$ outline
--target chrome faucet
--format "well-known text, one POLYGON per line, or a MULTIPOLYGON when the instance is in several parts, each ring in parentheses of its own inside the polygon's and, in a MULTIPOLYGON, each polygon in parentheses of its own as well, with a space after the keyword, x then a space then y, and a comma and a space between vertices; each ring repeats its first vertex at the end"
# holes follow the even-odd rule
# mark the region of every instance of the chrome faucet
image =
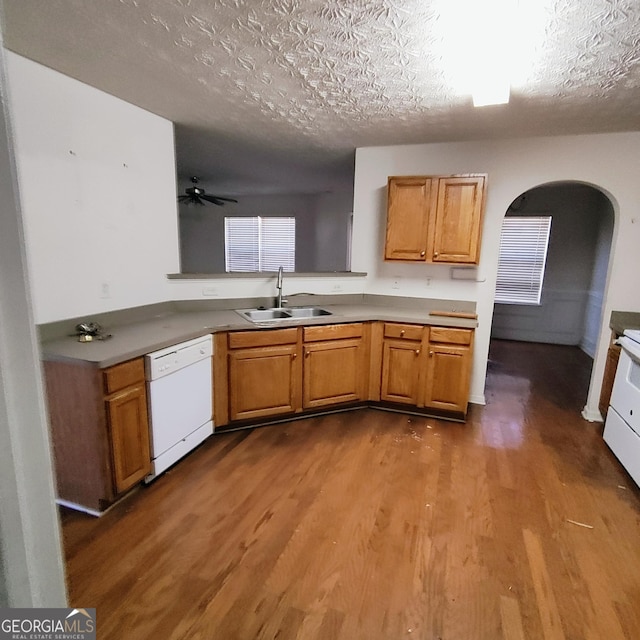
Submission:
POLYGON ((281 265, 278 270, 277 278, 276 287, 278 291, 276 301, 276 308, 282 308, 284 303, 288 302, 283 299, 282 295, 283 281, 283 268, 281 265))

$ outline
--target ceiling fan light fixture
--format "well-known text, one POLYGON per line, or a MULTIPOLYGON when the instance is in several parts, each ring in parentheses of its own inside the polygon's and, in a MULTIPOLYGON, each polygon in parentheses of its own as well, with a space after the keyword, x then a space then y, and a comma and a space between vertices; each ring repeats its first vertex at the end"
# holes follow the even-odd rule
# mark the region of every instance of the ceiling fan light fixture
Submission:
POLYGON ((480 107, 493 105, 508 104, 510 96, 510 86, 507 80, 503 82, 488 82, 481 86, 473 90, 472 97, 474 107, 480 107))
POLYGON ((526 86, 527 76, 536 65, 536 57, 542 49, 550 14, 549 7, 551 0, 462 0, 454 3, 449 0, 437 0, 438 24, 442 49, 443 71, 456 95, 471 95, 475 107, 509 103, 511 86, 526 86))
POLYGON ((202 206, 204 206, 206 202, 214 204, 218 206, 224 206, 226 202, 238 203, 236 199, 220 196, 208 195, 203 188, 196 186, 199 180, 195 175, 190 179, 193 185, 193 186, 185 189, 185 194, 177 197, 178 202, 186 205, 195 204, 202 206))

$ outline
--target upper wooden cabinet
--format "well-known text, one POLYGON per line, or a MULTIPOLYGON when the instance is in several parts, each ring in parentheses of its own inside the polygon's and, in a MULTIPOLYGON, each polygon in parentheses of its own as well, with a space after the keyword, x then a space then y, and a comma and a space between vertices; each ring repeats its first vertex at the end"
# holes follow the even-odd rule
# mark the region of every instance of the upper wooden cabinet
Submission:
POLYGON ((385 260, 396 260, 432 263, 477 264, 479 260, 482 220, 484 208, 486 177, 485 173, 471 175, 390 177, 388 181, 388 202, 385 253, 385 260))
POLYGON ((437 184, 435 189, 432 179, 427 177, 390 177, 388 183, 388 205, 385 252, 385 260, 425 261, 427 257, 430 211, 434 208, 437 194, 437 184))

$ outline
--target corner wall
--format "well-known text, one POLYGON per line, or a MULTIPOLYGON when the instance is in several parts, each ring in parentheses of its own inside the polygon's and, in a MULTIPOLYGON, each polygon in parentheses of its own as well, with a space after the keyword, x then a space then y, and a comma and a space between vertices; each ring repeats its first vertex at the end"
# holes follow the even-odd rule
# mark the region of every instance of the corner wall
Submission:
POLYGON ((40 324, 77 316, 163 301, 169 295, 166 274, 178 271, 178 253, 174 142, 171 122, 11 52, 6 52, 8 66, 10 103, 16 138, 16 156, 36 322, 40 324))

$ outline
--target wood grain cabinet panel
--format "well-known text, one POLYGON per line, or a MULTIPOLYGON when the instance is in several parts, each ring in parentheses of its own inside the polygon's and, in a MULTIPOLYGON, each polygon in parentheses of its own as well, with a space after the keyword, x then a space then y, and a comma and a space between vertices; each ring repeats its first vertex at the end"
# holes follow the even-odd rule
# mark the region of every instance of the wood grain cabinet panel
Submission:
POLYGON ((390 402, 418 406, 422 404, 423 391, 424 369, 423 343, 426 335, 424 326, 398 323, 385 323, 383 332, 382 361, 380 391, 380 400, 390 402))
POLYGON ((466 329, 447 329, 443 331, 438 328, 431 328, 430 333, 427 360, 427 371, 424 403, 426 407, 455 413, 466 414, 468 402, 472 356, 473 331, 466 329), (450 343, 442 341, 449 339, 450 343))
POLYGON ((151 465, 149 428, 143 358, 138 358, 102 370, 85 363, 45 362, 44 367, 50 428, 55 460, 57 496, 62 501, 94 511, 102 511, 111 504, 123 493, 142 480, 150 471, 151 465))
POLYGON ((298 349, 296 344, 246 349, 231 350, 228 357, 229 367, 229 420, 244 420, 265 417, 294 412, 300 408, 298 349))
POLYGON ((438 181, 438 195, 433 227, 431 258, 433 262, 477 264, 479 260, 481 226, 484 204, 484 188, 485 178, 481 176, 441 178, 438 181))
POLYGON ((421 352, 421 342, 394 340, 386 339, 383 344, 380 400, 384 401, 401 403, 418 407, 420 403, 421 372, 423 360, 420 356, 421 352))
POLYGON ((228 413, 218 409, 219 426, 239 421, 274 417, 328 406, 365 400, 368 393, 370 328, 368 323, 346 323, 293 328, 229 333, 226 341, 218 336, 216 358, 214 366, 217 378, 216 387, 227 389, 228 413), (250 348, 233 348, 237 345, 257 345, 250 348))
POLYGON ((486 190, 486 174, 470 174, 454 176, 393 176, 388 178, 387 222, 384 259, 390 261, 396 260, 429 263, 478 264, 481 241, 481 232, 486 190))
POLYGON ((437 192, 431 179, 426 177, 395 177, 388 180, 388 209, 386 233, 385 254, 385 260, 399 260, 426 261, 430 212, 434 206, 433 197, 437 192))
POLYGON ((365 399, 368 366, 365 357, 362 338, 346 340, 335 340, 306 343, 304 349, 305 355, 303 373, 303 408, 314 408, 349 402, 355 402, 365 399))
POLYGON ((112 457, 114 482, 116 493, 122 493, 144 479, 151 472, 151 463, 149 433, 147 410, 146 390, 144 383, 126 389, 110 397, 106 400, 112 457))
POLYGON ((469 329, 385 323, 383 335, 380 401, 398 403, 420 408, 429 408, 458 415, 466 413, 468 399, 472 353, 473 331, 469 329))

